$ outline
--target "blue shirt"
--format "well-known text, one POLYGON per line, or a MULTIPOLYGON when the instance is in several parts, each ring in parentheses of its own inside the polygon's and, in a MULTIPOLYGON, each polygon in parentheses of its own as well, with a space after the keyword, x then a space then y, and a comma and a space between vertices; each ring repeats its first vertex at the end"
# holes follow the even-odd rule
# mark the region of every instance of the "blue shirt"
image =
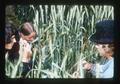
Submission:
MULTIPOLYGON (((107 59, 105 63, 101 65, 99 65, 99 71, 98 69, 99 73, 99 77, 97 78, 112 78, 114 74, 114 58, 110 58, 112 59, 107 59)), ((96 64, 93 64, 91 70, 90 70, 94 76, 96 76, 97 70, 96 66, 97 68, 96 64)))

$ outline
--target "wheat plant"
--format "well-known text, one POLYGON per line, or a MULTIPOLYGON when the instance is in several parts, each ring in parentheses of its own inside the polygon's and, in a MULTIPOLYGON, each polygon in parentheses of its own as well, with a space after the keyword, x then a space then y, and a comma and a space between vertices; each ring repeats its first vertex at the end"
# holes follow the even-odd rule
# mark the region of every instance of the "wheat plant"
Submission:
MULTIPOLYGON (((15 13, 18 17, 18 19, 22 22, 20 23, 24 22, 24 19, 26 19, 33 22, 34 25, 37 32, 37 36, 36 38, 31 44, 33 48, 32 60, 33 62, 33 67, 30 72, 26 75, 26 77, 31 78, 86 78, 87 76, 87 75, 82 66, 81 61, 83 60, 87 60, 91 62, 95 60, 97 57, 97 53, 95 49, 94 50, 94 45, 89 41, 89 37, 95 32, 95 23, 102 20, 109 19, 114 19, 114 10, 113 6, 107 5, 24 5, 17 5, 15 8, 15 13)), ((8 64, 6 61, 7 64, 6 68, 10 67, 7 71, 6 75, 8 75, 13 78, 20 77, 20 74, 19 76, 15 74, 14 76, 10 76, 10 71, 15 69, 15 66, 11 65, 11 63, 8 64)), ((88 76, 90 77, 92 78, 92 76, 88 76)))

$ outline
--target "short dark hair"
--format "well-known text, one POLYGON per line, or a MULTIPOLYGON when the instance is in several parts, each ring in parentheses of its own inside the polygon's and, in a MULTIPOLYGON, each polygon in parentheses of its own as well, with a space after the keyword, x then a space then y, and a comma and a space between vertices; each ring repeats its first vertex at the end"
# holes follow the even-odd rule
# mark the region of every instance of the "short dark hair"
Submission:
POLYGON ((14 34, 15 36, 16 30, 16 28, 13 22, 11 21, 7 21, 5 25, 5 43, 10 43, 11 42, 11 38, 14 34))
POLYGON ((28 22, 25 22, 25 23, 21 25, 20 30, 20 32, 24 35, 28 35, 32 33, 32 32, 36 32, 32 23, 28 22))

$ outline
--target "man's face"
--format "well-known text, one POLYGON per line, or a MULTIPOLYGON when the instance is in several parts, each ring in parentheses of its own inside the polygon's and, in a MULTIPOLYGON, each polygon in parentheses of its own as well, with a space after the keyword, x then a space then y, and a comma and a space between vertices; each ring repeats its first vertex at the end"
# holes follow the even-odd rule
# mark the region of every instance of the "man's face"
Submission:
POLYGON ((96 44, 95 46, 100 54, 100 56, 108 57, 106 58, 112 57, 112 56, 114 52, 113 49, 114 51, 114 45, 112 44, 96 44))
POLYGON ((30 42, 34 39, 35 35, 35 32, 30 33, 32 34, 26 36, 21 33, 21 37, 28 42, 30 42))

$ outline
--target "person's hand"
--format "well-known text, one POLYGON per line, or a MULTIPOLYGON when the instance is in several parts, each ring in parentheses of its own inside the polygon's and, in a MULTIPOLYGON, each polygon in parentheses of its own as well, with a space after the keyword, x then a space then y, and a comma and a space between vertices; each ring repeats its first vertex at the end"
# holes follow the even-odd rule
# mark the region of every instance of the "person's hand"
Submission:
POLYGON ((85 61, 82 61, 83 68, 87 70, 90 70, 92 65, 93 64, 86 62, 88 61, 83 60, 85 61))
POLYGON ((23 51, 22 62, 27 62, 28 63, 31 58, 31 55, 32 53, 30 44, 25 40, 22 40, 21 42, 23 46, 23 51))
POLYGON ((32 53, 31 52, 31 48, 30 44, 26 41, 24 44, 23 49, 24 47, 24 51, 32 53))

